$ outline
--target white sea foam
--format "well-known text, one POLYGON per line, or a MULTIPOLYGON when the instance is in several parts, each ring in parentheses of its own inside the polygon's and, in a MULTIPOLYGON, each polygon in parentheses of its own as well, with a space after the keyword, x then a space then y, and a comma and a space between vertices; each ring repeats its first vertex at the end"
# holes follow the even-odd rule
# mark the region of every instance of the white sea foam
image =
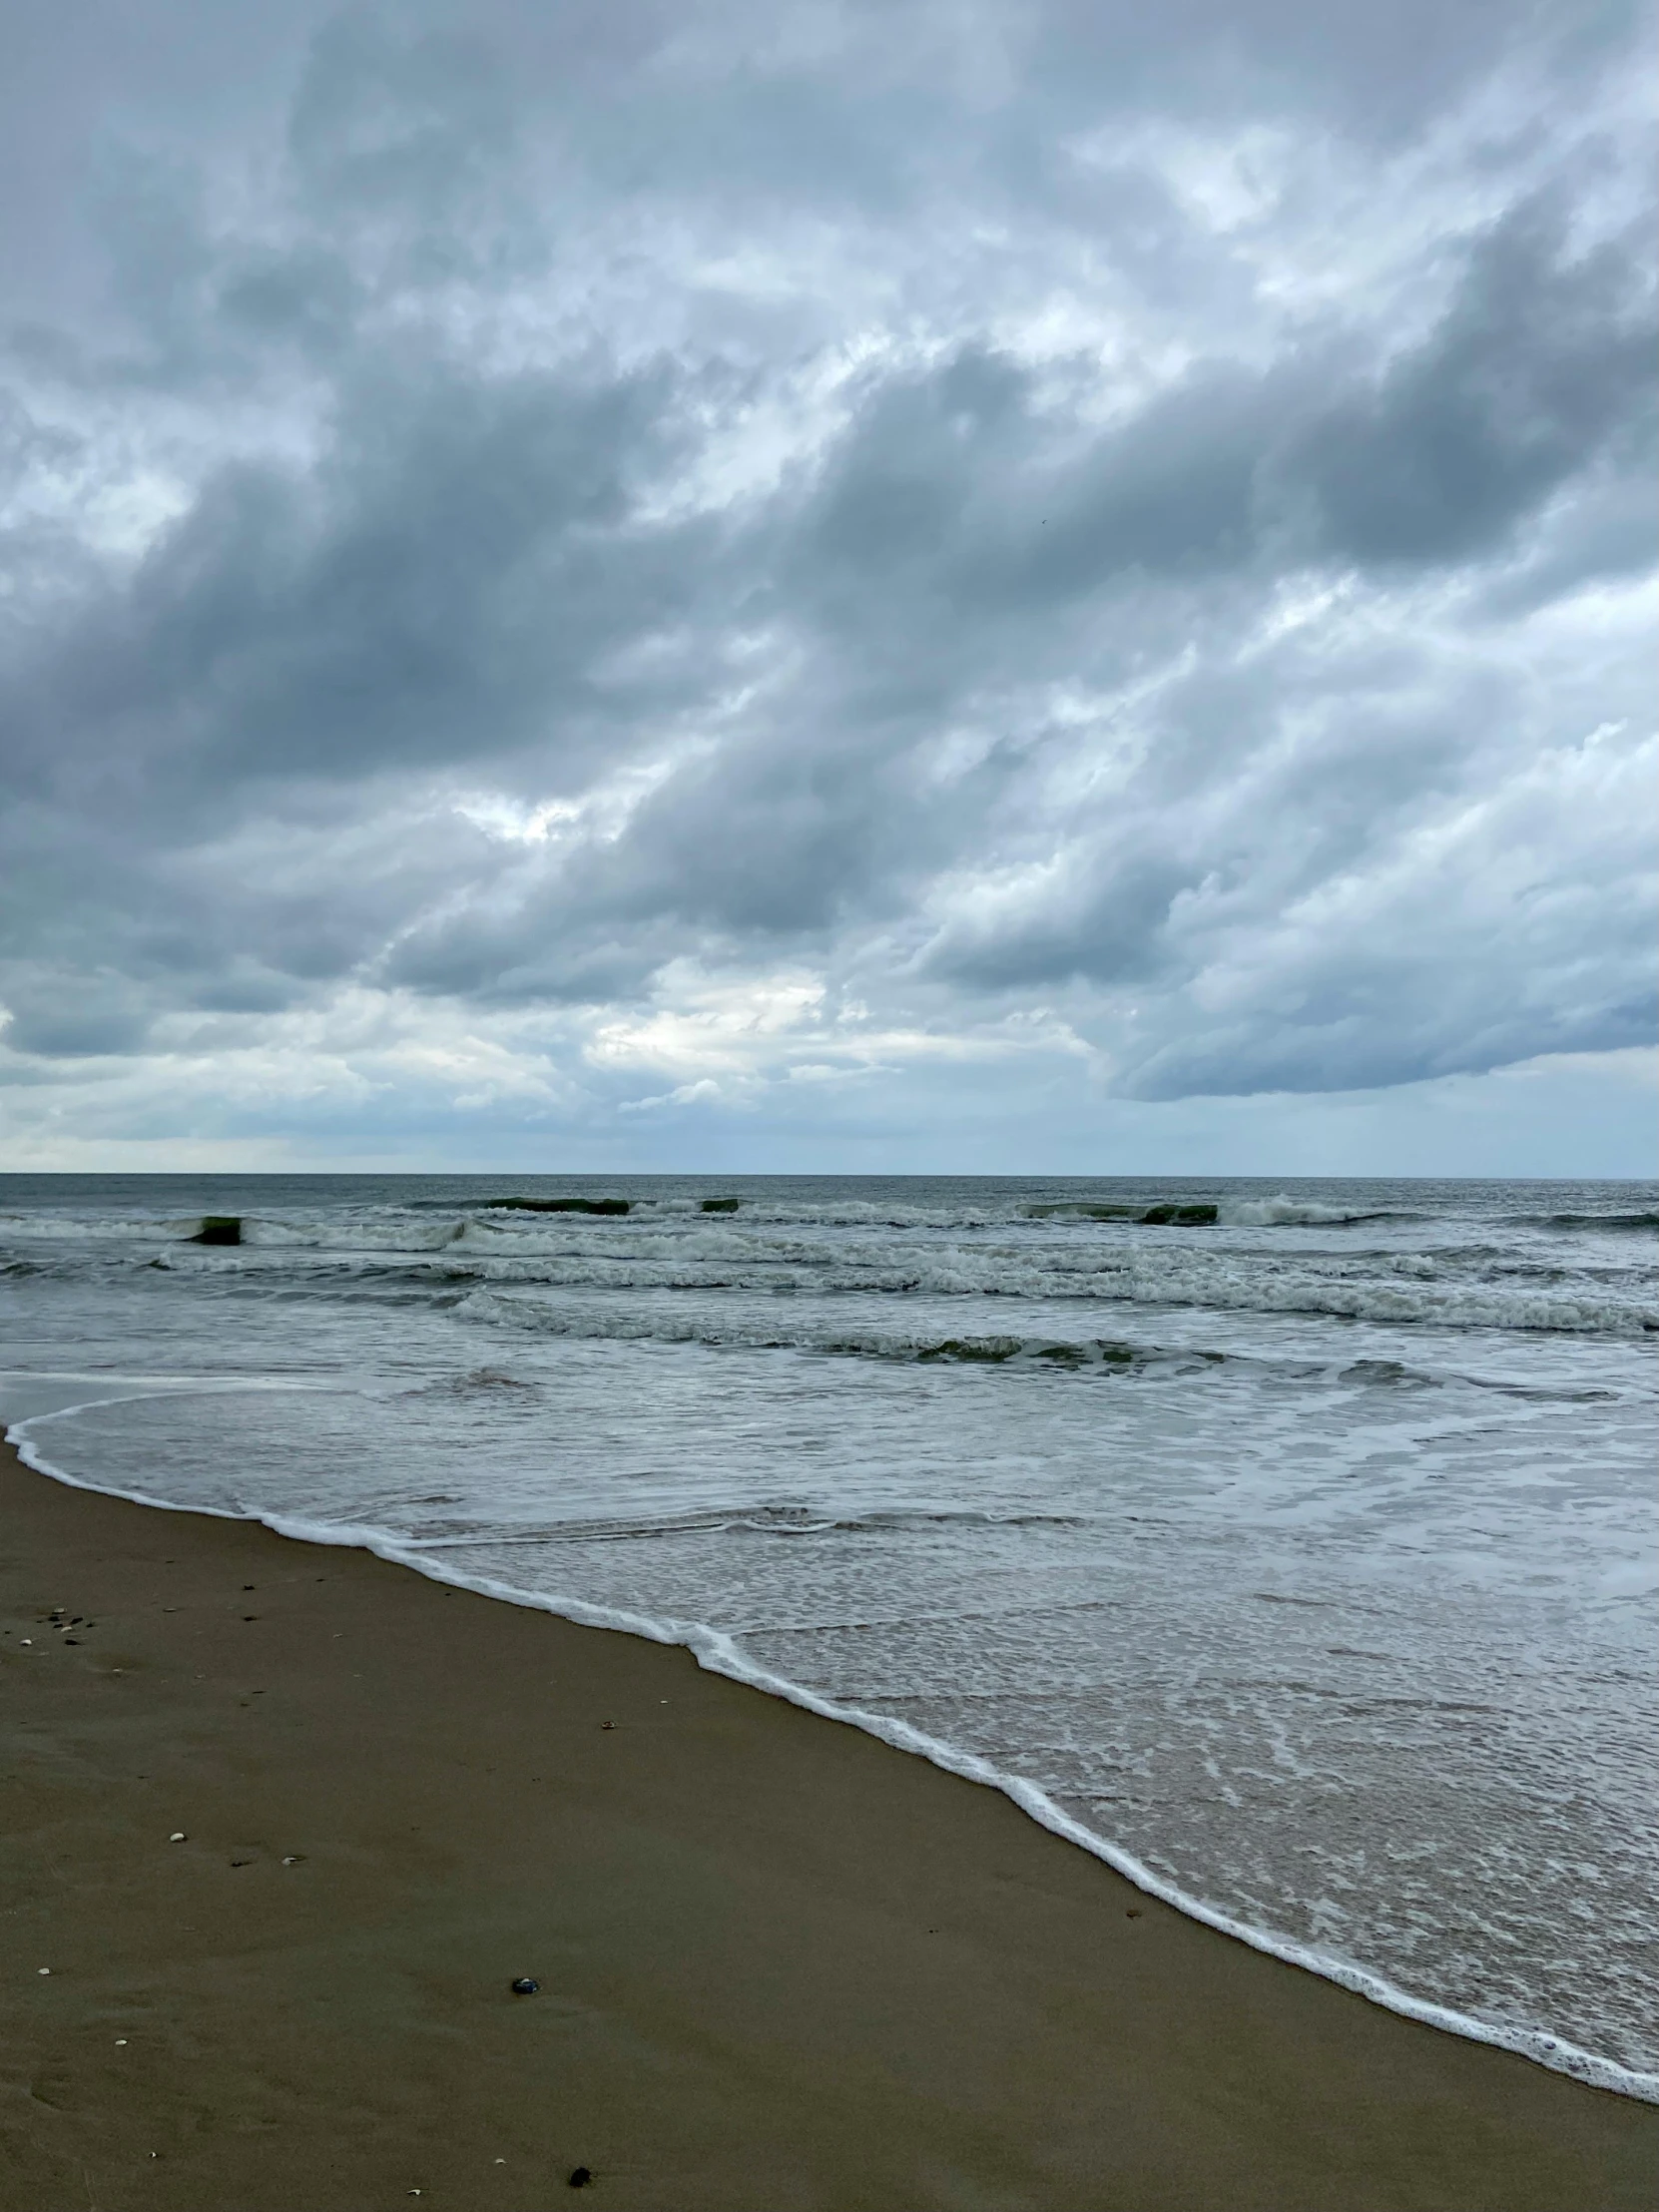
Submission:
POLYGON ((1267 1199, 1227 1201, 1220 1209, 1220 1219, 1228 1225, 1247 1227, 1297 1226, 1342 1226, 1387 1218, 1376 1209, 1337 1207, 1307 1200, 1295 1200, 1281 1193, 1267 1199))

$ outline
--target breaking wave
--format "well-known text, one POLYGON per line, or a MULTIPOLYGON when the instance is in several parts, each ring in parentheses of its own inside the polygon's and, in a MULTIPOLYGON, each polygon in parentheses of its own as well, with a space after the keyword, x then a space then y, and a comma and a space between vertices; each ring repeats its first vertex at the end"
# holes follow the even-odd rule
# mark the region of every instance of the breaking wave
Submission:
POLYGON ((1635 1211, 1630 1212, 1580 1213, 1562 1213, 1539 1215, 1523 1215, 1515 1218, 1523 1224, 1553 1229, 1625 1232, 1659 1231, 1659 1211, 1635 1211))
MULTIPOLYGON (((1659 1333, 1659 1305, 1638 1300, 1437 1283, 1388 1276, 1359 1279, 1248 1268, 1143 1263, 1057 1269, 951 1254, 883 1268, 842 1264, 831 1272, 687 1263, 665 1266, 622 1262, 539 1268, 516 1277, 526 1285, 594 1290, 733 1291, 832 1295, 869 1294, 992 1297, 1279 1315, 1318 1316, 1394 1325, 1620 1337, 1659 1333)), ((515 1277, 490 1270, 489 1283, 509 1285, 515 1277)), ((646 1329, 663 1326, 654 1313, 646 1329)))

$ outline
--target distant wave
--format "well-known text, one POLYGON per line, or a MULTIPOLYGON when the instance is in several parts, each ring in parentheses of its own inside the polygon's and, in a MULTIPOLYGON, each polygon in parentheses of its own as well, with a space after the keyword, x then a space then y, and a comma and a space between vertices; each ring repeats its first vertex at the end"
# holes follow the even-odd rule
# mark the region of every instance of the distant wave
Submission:
POLYGON ((170 1248, 143 1263, 233 1283, 267 1278, 265 1288, 364 1297, 443 1294, 464 1299, 471 1288, 612 1292, 739 1293, 819 1298, 912 1296, 1151 1306, 1246 1313, 1322 1316, 1386 1325, 1630 1337, 1659 1332, 1651 1281, 1638 1275, 1623 1295, 1611 1295, 1604 1274, 1501 1263, 1471 1282, 1458 1254, 1255 1250, 1200 1242, 1045 1246, 930 1241, 811 1243, 710 1226, 674 1234, 600 1234, 583 1229, 512 1237, 466 1233, 424 1250, 283 1250, 291 1266, 258 1243, 229 1252, 195 1246, 170 1248))
MULTIPOLYGON (((1404 1224, 1441 1217, 1396 1206, 1343 1205, 1285 1194, 1249 1198, 1198 1192, 1155 1197, 1034 1199, 1012 1196, 999 1203, 930 1206, 830 1200, 638 1196, 627 1200, 503 1198, 459 1202, 452 1198, 411 1201, 391 1219, 368 1220, 353 1212, 248 1212, 235 1218, 243 1247, 431 1253, 456 1244, 508 1244, 557 1236, 591 1246, 612 1238, 632 1250, 651 1237, 728 1229, 742 1237, 792 1231, 944 1234, 1012 1230, 1041 1237, 1046 1226, 1074 1234, 1088 1225, 1120 1235, 1147 1228, 1182 1245, 1204 1229, 1346 1229, 1368 1224, 1404 1224)), ((204 1215, 108 1216, 0 1213, 0 1241, 169 1245, 201 1242, 204 1215)), ((1614 1233, 1659 1231, 1659 1210, 1525 1212, 1499 1217, 1515 1227, 1614 1233)))
POLYGON ((1414 1220, 1421 1216, 1381 1209, 1345 1209, 1306 1201, 1294 1200, 1282 1194, 1265 1200, 1225 1201, 1220 1210, 1220 1221, 1229 1226, 1256 1227, 1297 1226, 1347 1226, 1385 1220, 1414 1220))
POLYGON ((1221 1362, 1223 1354, 1175 1352, 1106 1340, 982 1334, 947 1337, 888 1329, 837 1329, 831 1324, 766 1328, 737 1318, 727 1324, 699 1314, 599 1312, 588 1306, 555 1309, 529 1296, 505 1296, 483 1289, 468 1296, 456 1311, 465 1319, 534 1329, 543 1334, 593 1340, 645 1341, 858 1356, 908 1362, 996 1366, 1012 1363, 1117 1372, 1153 1362, 1180 1362, 1194 1367, 1221 1362))
POLYGON ((1281 1195, 1260 1199, 1219 1198, 1194 1193, 1128 1201, 1083 1198, 1039 1202, 1012 1198, 999 1205, 877 1205, 861 1200, 830 1202, 636 1197, 626 1201, 504 1197, 456 1204, 454 1199, 413 1202, 400 1220, 372 1222, 348 1214, 273 1215, 252 1211, 236 1217, 112 1215, 98 1220, 54 1214, 0 1216, 0 1232, 34 1240, 200 1242, 208 1219, 235 1219, 245 1245, 431 1251, 470 1235, 513 1236, 556 1224, 568 1233, 637 1235, 668 1226, 726 1223, 744 1229, 844 1229, 938 1231, 1009 1228, 1051 1220, 1057 1224, 1186 1229, 1210 1227, 1344 1227, 1363 1222, 1420 1218, 1394 1209, 1342 1207, 1281 1195))
POLYGON ((1586 1229, 1619 1232, 1659 1231, 1659 1211, 1635 1211, 1619 1213, 1561 1213, 1515 1216, 1511 1218, 1522 1224, 1558 1229, 1586 1229))
MULTIPOLYGON (((1144 1372, 1155 1367, 1196 1373, 1240 1360, 1241 1354, 1211 1349, 1134 1344, 1107 1338, 1026 1334, 966 1333, 949 1336, 907 1331, 900 1326, 847 1328, 797 1313, 786 1322, 718 1318, 707 1310, 607 1309, 586 1303, 558 1306, 527 1293, 502 1293, 481 1287, 462 1298, 455 1309, 459 1319, 585 1341, 683 1343, 931 1364, 1035 1369, 1102 1374, 1144 1372)), ((1454 1372, 1436 1375, 1389 1360, 1328 1366, 1299 1359, 1282 1364, 1298 1377, 1327 1372, 1361 1385, 1431 1387, 1453 1381, 1514 1395, 1588 1400, 1611 1394, 1600 1390, 1490 1381, 1454 1372)), ((1248 1355, 1253 1368, 1279 1364, 1248 1355)))

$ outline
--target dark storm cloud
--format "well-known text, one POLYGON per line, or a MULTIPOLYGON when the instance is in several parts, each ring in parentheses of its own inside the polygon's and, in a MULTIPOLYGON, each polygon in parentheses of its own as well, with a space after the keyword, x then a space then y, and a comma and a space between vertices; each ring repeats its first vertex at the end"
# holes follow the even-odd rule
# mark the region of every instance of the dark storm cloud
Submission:
POLYGON ((1652 460, 1654 300, 1630 247, 1609 245, 1571 260, 1559 211, 1534 204, 1514 211, 1478 242, 1455 304, 1427 342, 1385 373, 1374 393, 1336 404, 1310 432, 1298 456, 1321 515, 1323 541, 1334 553, 1369 562, 1451 560, 1481 553, 1615 440, 1635 468, 1652 460))
MULTIPOLYGON (((1375 17, 1264 0, 1251 10, 691 10, 408 11, 261 18, 273 100, 238 90, 192 150, 162 93, 82 166, 108 281, 80 300, 35 281, 0 422, 10 571, 0 663, 10 815, 0 828, 9 1048, 54 1057, 132 1054, 183 1016, 257 1023, 349 986, 492 1009, 641 1003, 688 957, 730 973, 801 960, 904 1022, 970 1026, 1056 993, 1131 1096, 1354 1087, 1639 1040, 1653 1003, 1630 845, 1602 727, 1633 732, 1629 665, 1497 633, 1652 564, 1651 531, 1628 486, 1652 455, 1653 287, 1614 99, 1624 14, 1413 7, 1375 17), (1335 172, 1404 196, 1338 278, 1318 195, 1335 172), (1550 85, 1611 107, 1552 151, 1550 85), (1319 279, 1289 308, 1275 256, 1319 279), (1453 124, 1483 86, 1501 121, 1453 124)), ((64 56, 31 65, 75 109, 64 56)))
POLYGON ((578 381, 532 377, 482 385, 449 374, 359 389, 310 471, 233 466, 214 476, 99 622, 77 622, 37 682, 47 758, 57 762, 90 739, 97 757, 138 761, 170 806, 251 778, 354 777, 541 742, 552 761, 594 743, 592 729, 623 712, 595 672, 620 643, 695 611, 699 556, 711 533, 633 527, 628 475, 661 469, 667 424, 661 379, 578 381))
POLYGON ((883 382, 834 457, 804 547, 806 567, 853 599, 855 621, 899 579, 996 619, 1097 591, 1124 574, 1183 577, 1256 565, 1441 563, 1485 552, 1615 440, 1634 466, 1651 457, 1655 302, 1632 247, 1621 242, 1573 259, 1554 211, 1531 205, 1507 215, 1473 243, 1449 309, 1430 333, 1373 380, 1348 343, 1258 373, 1218 360, 1200 364, 1121 426, 1079 448, 1074 423, 1033 412, 1030 381, 1010 363, 968 351, 914 382, 883 382))

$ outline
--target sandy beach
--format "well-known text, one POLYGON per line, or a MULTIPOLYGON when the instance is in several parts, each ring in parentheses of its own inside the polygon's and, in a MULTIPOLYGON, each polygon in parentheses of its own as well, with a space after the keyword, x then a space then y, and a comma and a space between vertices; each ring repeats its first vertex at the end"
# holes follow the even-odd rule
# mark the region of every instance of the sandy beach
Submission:
POLYGON ((598 2202, 650 2212, 808 2207, 1340 2208, 1582 2212, 1650 2203, 1659 2184, 1659 2112, 1407 2021, 1181 1918, 983 1789, 697 1667, 686 1653, 446 1589, 365 1554, 288 1542, 258 1526, 136 1507, 39 1478, 6 1451, 0 1469, 0 1666, 5 1692, 0 2203, 10 2212, 364 2212, 384 2206, 546 2207, 584 2170, 598 2202))

